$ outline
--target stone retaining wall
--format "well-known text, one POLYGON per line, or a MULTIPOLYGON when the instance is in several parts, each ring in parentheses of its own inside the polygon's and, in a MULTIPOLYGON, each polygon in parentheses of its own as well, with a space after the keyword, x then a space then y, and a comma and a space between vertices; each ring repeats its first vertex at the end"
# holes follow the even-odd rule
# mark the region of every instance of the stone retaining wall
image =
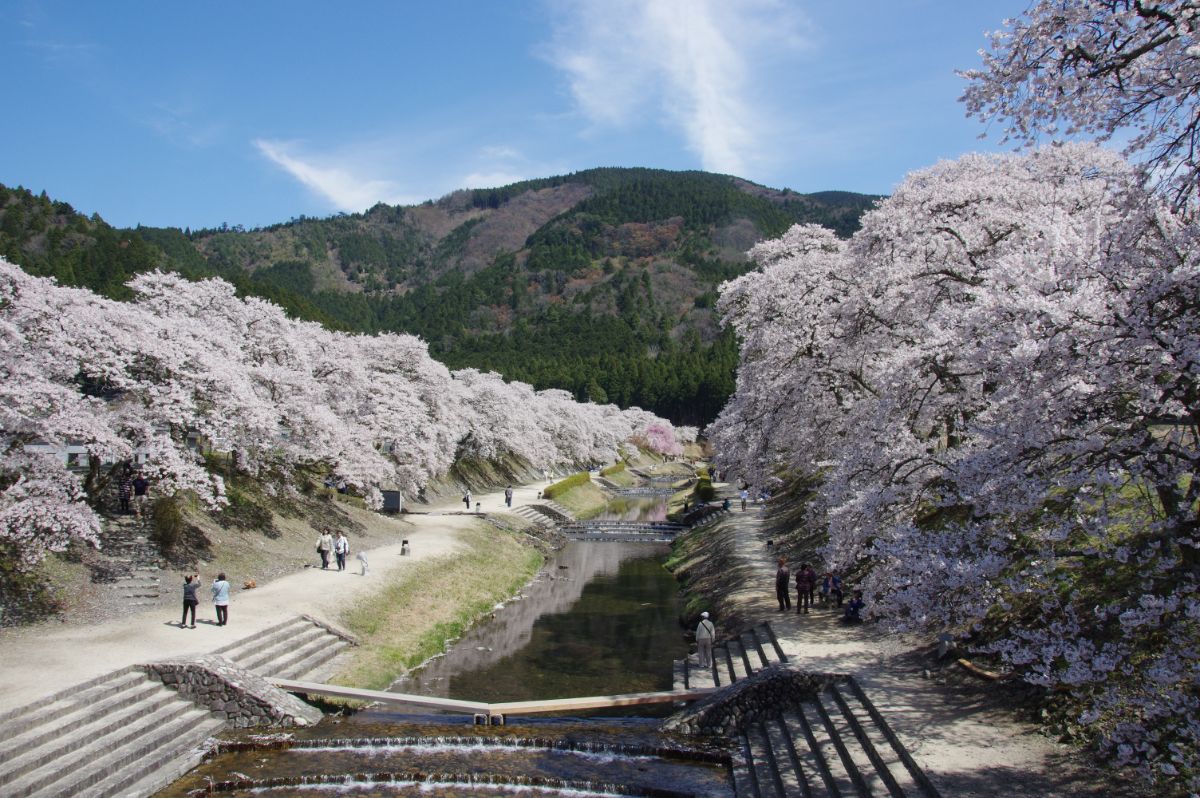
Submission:
POLYGON ((306 726, 314 724, 322 718, 322 712, 268 682, 264 677, 238 667, 222 656, 208 655, 197 658, 167 660, 138 666, 147 674, 174 689, 197 705, 206 708, 235 727, 270 726, 306 726))
POLYGON ((795 702, 814 699, 827 684, 847 678, 841 675, 805 671, 791 663, 775 663, 748 678, 739 680, 695 703, 664 721, 662 729, 694 736, 701 735, 733 736, 748 724, 775 716, 795 702))

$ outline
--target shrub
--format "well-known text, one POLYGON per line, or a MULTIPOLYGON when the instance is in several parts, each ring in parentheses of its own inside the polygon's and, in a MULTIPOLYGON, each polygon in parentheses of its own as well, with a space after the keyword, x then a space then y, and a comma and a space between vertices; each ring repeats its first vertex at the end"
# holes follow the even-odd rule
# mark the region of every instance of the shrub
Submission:
POLYGON ((179 544, 183 537, 185 524, 182 503, 176 496, 160 498, 154 501, 151 510, 151 515, 153 523, 153 538, 155 542, 162 551, 169 551, 179 544))
POLYGON ((698 480, 694 491, 694 495, 697 500, 706 502, 715 499, 715 491, 712 485, 711 480, 707 477, 703 477, 698 480))
POLYGON ((572 488, 590 483, 590 475, 586 472, 581 472, 573 474, 562 480, 547 487, 543 492, 543 497, 549 499, 564 493, 572 488))

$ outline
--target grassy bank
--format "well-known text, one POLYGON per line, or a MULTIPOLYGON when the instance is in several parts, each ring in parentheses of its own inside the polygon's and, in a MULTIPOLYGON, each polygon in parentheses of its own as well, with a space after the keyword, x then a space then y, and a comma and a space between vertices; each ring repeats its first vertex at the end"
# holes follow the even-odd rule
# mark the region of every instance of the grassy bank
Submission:
POLYGON ((371 689, 384 689, 401 674, 443 650, 447 640, 456 638, 480 617, 490 612, 496 603, 508 599, 531 579, 543 562, 542 555, 522 538, 482 524, 461 534, 462 547, 452 555, 423 562, 343 614, 340 622, 358 637, 362 645, 355 649, 352 659, 333 681, 340 684, 371 689))

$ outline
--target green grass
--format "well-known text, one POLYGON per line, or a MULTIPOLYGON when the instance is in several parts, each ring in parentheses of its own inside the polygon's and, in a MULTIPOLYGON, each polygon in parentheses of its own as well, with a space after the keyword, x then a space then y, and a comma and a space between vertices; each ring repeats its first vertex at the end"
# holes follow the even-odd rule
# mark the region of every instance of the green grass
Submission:
POLYGON ((508 599, 527 583, 544 561, 540 553, 519 541, 516 536, 483 525, 462 534, 463 547, 453 554, 416 564, 369 598, 361 601, 342 615, 341 622, 361 640, 349 664, 334 678, 335 683, 370 689, 384 689, 405 672, 444 650, 447 641, 458 637, 499 602, 508 599))

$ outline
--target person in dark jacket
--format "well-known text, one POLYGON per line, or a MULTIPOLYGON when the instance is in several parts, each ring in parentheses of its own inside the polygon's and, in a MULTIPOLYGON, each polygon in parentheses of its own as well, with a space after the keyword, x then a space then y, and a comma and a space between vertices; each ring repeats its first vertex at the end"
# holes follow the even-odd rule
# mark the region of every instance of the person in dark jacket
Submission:
POLYGON ((808 614, 813 602, 817 578, 815 572, 806 562, 796 574, 797 606, 797 614, 808 614))
POLYGON ((778 568, 776 574, 776 592, 779 605, 779 611, 783 612, 791 609, 792 605, 790 595, 790 574, 785 557, 778 557, 778 568))
POLYGON ((187 626, 187 621, 190 613, 191 622, 189 628, 195 628, 196 624, 196 608, 198 604, 197 591, 200 585, 198 575, 186 575, 183 587, 183 614, 180 625, 180 628, 187 626))

